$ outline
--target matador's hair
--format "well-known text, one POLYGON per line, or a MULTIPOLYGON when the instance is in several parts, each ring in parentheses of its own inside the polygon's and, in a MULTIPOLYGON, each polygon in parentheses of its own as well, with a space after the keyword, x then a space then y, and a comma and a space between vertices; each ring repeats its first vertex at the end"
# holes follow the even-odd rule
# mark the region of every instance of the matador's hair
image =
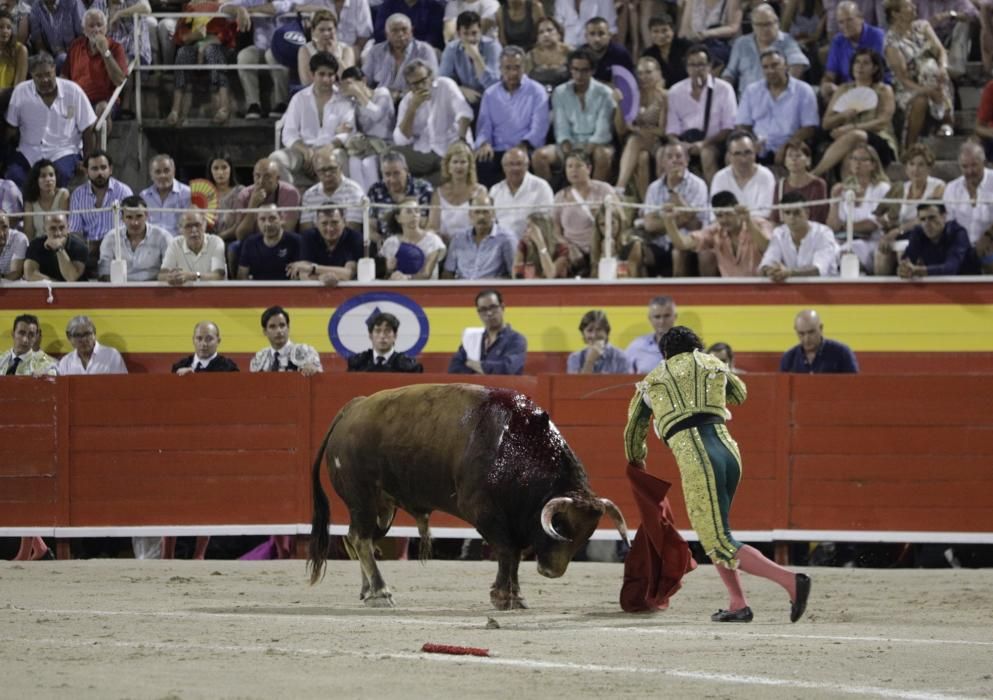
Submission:
POLYGON ((704 345, 700 338, 689 328, 685 326, 674 326, 662 336, 659 342, 659 349, 665 359, 668 359, 677 355, 695 350, 704 350, 704 345))

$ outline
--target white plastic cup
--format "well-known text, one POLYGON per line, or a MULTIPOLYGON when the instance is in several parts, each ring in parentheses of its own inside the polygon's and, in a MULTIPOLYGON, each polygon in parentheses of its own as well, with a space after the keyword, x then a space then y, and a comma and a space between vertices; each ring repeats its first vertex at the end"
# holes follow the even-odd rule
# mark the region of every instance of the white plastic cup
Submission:
POLYGON ((609 257, 611 258, 601 258, 598 267, 598 279, 603 280, 612 281, 617 279, 617 258, 609 257))
POLYGON ((840 262, 840 277, 843 279, 858 279, 860 271, 860 265, 858 256, 850 252, 842 254, 840 262))
POLYGON ((122 284, 127 283, 127 261, 122 259, 111 261, 110 272, 110 281, 114 284, 122 284))
POLYGON ((373 258, 362 258, 358 260, 357 267, 357 278, 358 282, 367 283, 375 281, 375 263, 373 258))

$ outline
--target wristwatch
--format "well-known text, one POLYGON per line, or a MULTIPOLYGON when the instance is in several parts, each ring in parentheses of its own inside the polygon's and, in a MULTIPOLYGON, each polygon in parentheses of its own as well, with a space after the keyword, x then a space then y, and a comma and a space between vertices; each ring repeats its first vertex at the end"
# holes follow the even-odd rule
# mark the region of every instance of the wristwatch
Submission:
POLYGON ((201 279, 201 272, 197 271, 196 272, 196 281, 200 281, 201 279))
POLYGON ((112 57, 112 53, 110 49, 108 48, 102 54, 104 58, 110 58, 112 57))

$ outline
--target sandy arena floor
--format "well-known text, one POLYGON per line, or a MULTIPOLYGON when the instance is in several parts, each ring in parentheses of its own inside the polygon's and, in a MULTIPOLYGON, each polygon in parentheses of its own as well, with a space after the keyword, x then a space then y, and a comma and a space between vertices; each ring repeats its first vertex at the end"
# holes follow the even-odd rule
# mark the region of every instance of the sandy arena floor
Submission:
POLYGON ((359 573, 355 562, 331 561, 323 583, 309 587, 302 562, 149 562, 95 560, 0 564, 0 698, 405 698, 531 697, 818 698, 854 696, 927 699, 993 697, 993 571, 815 569, 808 616, 794 626, 789 623, 787 597, 769 582, 745 579, 756 620, 748 625, 710 624, 708 614, 725 603, 719 578, 706 566, 689 575, 669 611, 653 615, 624 615, 616 604, 622 568, 614 564, 573 564, 561 580, 542 579, 531 564, 522 564, 522 588, 532 609, 499 614, 488 607, 488 590, 497 565, 487 562, 386 562, 382 567, 398 606, 395 610, 369 610, 358 603, 359 573), (460 657, 419 652, 425 642, 489 648, 491 658, 460 657))

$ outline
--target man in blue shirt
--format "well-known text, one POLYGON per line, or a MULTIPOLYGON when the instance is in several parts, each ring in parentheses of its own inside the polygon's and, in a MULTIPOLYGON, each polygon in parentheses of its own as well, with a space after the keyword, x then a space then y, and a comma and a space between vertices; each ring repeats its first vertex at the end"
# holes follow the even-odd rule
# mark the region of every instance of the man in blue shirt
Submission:
POLYGON ((678 315, 676 304, 671 296, 661 295, 651 299, 648 306, 648 319, 654 331, 637 338, 628 345, 625 352, 631 363, 630 372, 641 375, 646 374, 656 367, 663 359, 658 344, 662 336, 675 325, 678 315))
POLYGON ((244 241, 241 247, 237 275, 238 280, 250 280, 284 281, 289 279, 289 265, 301 259, 301 239, 296 233, 285 232, 278 208, 274 205, 269 205, 257 214, 257 224, 261 232, 251 236, 244 241))
POLYGON ((474 109, 478 108, 483 91, 498 82, 500 75, 499 68, 500 46, 496 40, 482 35, 480 15, 471 11, 459 13, 456 25, 458 38, 448 43, 443 51, 438 74, 452 79, 458 84, 467 101, 474 109))
MULTIPOLYGON (((837 5, 837 20, 840 31, 831 41, 824 75, 820 85, 820 96, 827 103, 839 85, 851 81, 850 67, 855 51, 860 48, 868 48, 884 55, 884 30, 866 23, 857 4, 848 0, 837 5)), ((887 71, 886 82, 890 82, 890 77, 887 71)))
POLYGON ((808 309, 798 313, 795 319, 794 327, 800 343, 786 352, 781 359, 780 372, 809 374, 820 373, 859 373, 858 363, 852 350, 847 345, 823 337, 823 324, 816 310, 808 309))
POLYGON ((475 334, 465 334, 461 345, 451 360, 448 369, 449 373, 464 374, 487 374, 518 375, 522 374, 526 356, 527 342, 525 337, 512 329, 510 325, 504 322, 504 313, 505 309, 501 293, 495 289, 486 289, 477 293, 475 303, 477 312, 484 325, 481 336, 477 338, 475 334), (468 343, 476 346, 467 349, 464 344, 468 343))
POLYGON ((501 181, 504 177, 501 165, 503 153, 524 143, 531 151, 544 145, 547 137, 549 122, 549 102, 544 86, 528 77, 524 71, 525 54, 521 48, 514 46, 504 48, 500 58, 500 82, 488 87, 483 95, 479 112, 475 144, 477 163, 477 176, 480 183, 489 188, 501 181))
POLYGON ((445 260, 442 278, 474 279, 491 278, 507 278, 511 276, 516 245, 516 237, 495 223, 495 218, 491 199, 488 194, 478 194, 470 200, 473 227, 457 233, 451 240, 445 260))
POLYGON ((947 221, 945 205, 939 204, 919 204, 917 210, 920 223, 909 232, 909 243, 899 263, 898 273, 901 278, 908 279, 927 276, 940 275, 979 274, 978 260, 965 229, 955 221, 947 221))

